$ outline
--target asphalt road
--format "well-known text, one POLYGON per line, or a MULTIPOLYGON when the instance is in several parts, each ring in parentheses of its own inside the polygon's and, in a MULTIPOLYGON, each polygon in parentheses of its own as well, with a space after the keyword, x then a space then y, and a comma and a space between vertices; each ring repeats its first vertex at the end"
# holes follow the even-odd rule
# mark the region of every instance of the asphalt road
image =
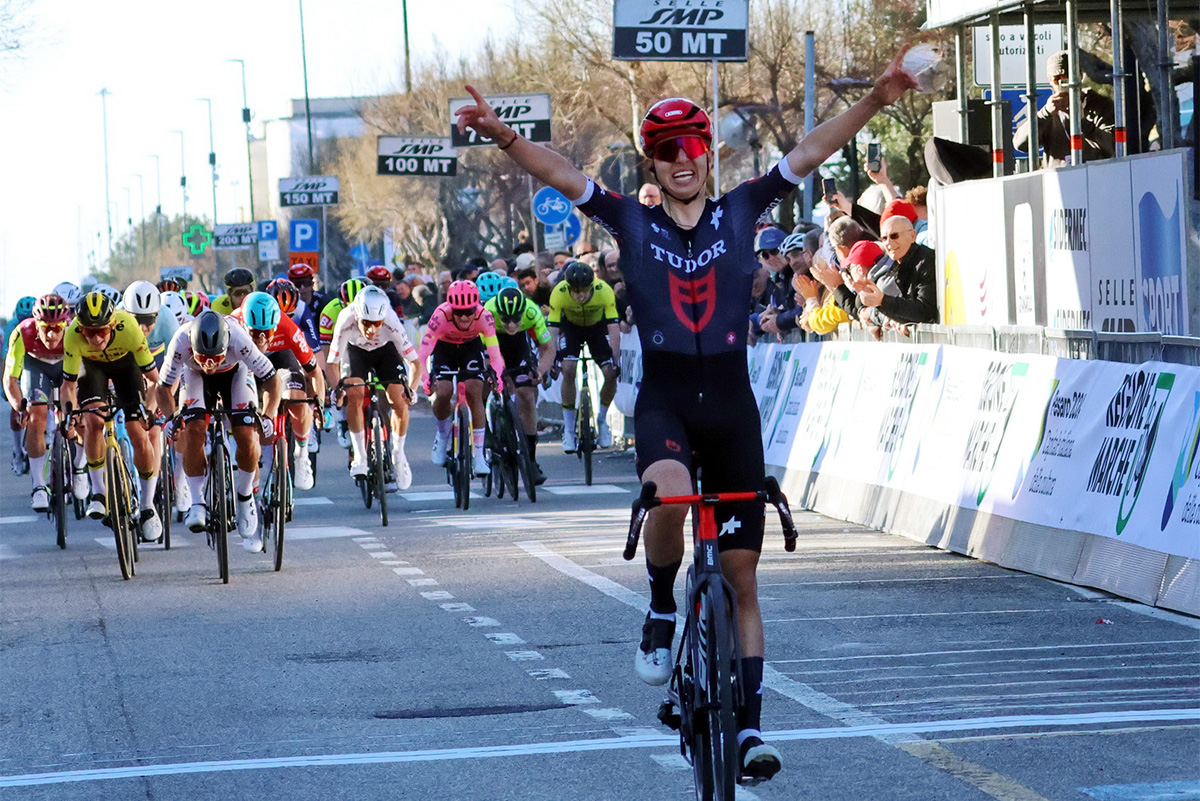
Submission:
MULTIPOLYGON (((663 692, 637 682, 631 665, 647 598, 644 566, 620 558, 635 482, 632 454, 603 454, 593 488, 583 487, 581 464, 548 441, 541 448, 549 480, 535 504, 478 497, 466 513, 454 509, 441 471, 427 462, 432 426, 427 410, 416 417, 409 445, 415 487, 392 502, 390 527, 364 508, 329 438, 315 487, 295 510, 282 573, 233 544, 231 584, 217 582, 215 557, 198 536, 178 532, 171 552, 145 547, 133 581, 121 581, 107 529, 89 521, 73 523, 66 552, 56 548, 50 523, 27 510, 28 479, 4 472, 0 502, 0 797, 16 799, 548 799, 689 798, 692 778, 673 737, 653 717, 663 692)), ((748 799, 1035 801, 1200 799, 1200 653, 1197 622, 809 514, 799 514, 803 534, 796 554, 785 554, 777 530, 770 528, 759 576, 768 646, 764 728, 783 753, 784 773, 741 794, 748 799)))

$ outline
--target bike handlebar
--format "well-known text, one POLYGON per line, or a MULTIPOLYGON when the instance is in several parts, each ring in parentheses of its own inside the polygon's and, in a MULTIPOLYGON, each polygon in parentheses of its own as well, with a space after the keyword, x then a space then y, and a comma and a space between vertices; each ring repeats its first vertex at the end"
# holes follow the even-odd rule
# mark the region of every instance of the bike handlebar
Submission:
POLYGON ((775 478, 768 476, 765 482, 765 490, 756 492, 720 493, 707 493, 677 496, 656 497, 657 487, 654 482, 643 482, 641 493, 632 506, 631 521, 623 556, 626 561, 631 561, 635 556, 642 527, 650 510, 663 505, 691 505, 695 504, 712 505, 734 502, 757 501, 774 506, 778 513, 784 537, 785 551, 794 552, 798 536, 786 497, 775 478))

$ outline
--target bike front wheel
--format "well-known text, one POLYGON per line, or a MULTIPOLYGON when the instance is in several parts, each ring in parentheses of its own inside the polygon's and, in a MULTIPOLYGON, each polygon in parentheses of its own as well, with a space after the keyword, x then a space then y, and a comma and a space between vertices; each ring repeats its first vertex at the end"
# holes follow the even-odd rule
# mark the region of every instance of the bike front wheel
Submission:
POLYGON ((739 774, 736 713, 736 646, 733 619, 733 607, 727 594, 721 586, 710 583, 701 592, 699 598, 699 620, 694 620, 691 641, 694 671, 696 708, 693 713, 693 735, 691 748, 697 798, 703 801, 734 801, 736 784, 739 774))
POLYGON ((135 575, 132 531, 128 511, 129 501, 126 495, 126 486, 117 462, 122 458, 119 449, 109 447, 106 454, 105 471, 107 494, 106 500, 109 524, 113 532, 120 571, 123 579, 128 580, 135 575))
POLYGON ((373 485, 373 491, 378 502, 381 521, 381 525, 385 527, 388 525, 388 516, 386 495, 387 449, 384 439, 380 418, 378 414, 373 416, 371 429, 373 461, 369 478, 373 485))
POLYGON ((55 433, 51 464, 52 513, 55 522, 57 546, 61 549, 66 549, 67 515, 67 504, 66 495, 71 492, 71 467, 67 445, 60 427, 55 433))
POLYGON ((209 510, 212 515, 209 525, 214 541, 214 547, 217 555, 219 579, 225 584, 229 583, 228 536, 230 529, 230 496, 232 491, 228 462, 229 456, 222 445, 214 443, 210 461, 209 483, 211 496, 209 510))
POLYGON ((468 510, 470 501, 470 486, 473 473, 473 442, 470 413, 465 405, 460 405, 458 409, 457 420, 458 425, 456 495, 461 495, 461 509, 468 510))
POLYGON ((585 484, 591 486, 593 481, 593 455, 596 445, 596 434, 592 422, 592 407, 586 384, 580 401, 578 413, 579 427, 578 448, 584 464, 585 484))

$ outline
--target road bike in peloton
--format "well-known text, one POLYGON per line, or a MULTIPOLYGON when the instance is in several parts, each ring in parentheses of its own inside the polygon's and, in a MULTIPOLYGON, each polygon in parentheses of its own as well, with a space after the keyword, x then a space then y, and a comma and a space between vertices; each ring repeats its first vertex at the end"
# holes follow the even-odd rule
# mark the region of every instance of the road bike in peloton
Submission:
MULTIPOLYGON (((271 554, 275 571, 280 571, 282 566, 286 523, 292 519, 294 503, 293 469, 291 461, 294 440, 288 435, 291 430, 290 419, 287 414, 287 407, 293 404, 318 403, 315 397, 280 400, 280 410, 273 419, 275 436, 272 444, 273 456, 270 469, 261 482, 261 518, 264 552, 271 554)), ((298 458, 309 458, 309 453, 301 453, 298 458)))
POLYGON ((490 495, 494 486, 497 498, 503 498, 506 492, 517 502, 521 486, 531 502, 536 502, 536 485, 533 478, 532 459, 525 431, 512 397, 503 392, 493 392, 489 397, 487 407, 488 429, 487 439, 491 471, 484 481, 485 495, 490 495))
POLYGON ((654 482, 643 483, 640 497, 634 502, 629 533, 623 555, 626 561, 633 559, 643 523, 649 511, 661 505, 690 505, 693 525, 694 560, 687 572, 684 606, 685 624, 666 698, 658 712, 659 721, 680 733, 681 751, 693 768, 696 798, 701 801, 734 801, 736 784, 742 779, 738 757, 736 713, 745 693, 740 670, 741 660, 737 626, 737 596, 722 574, 715 512, 718 505, 733 502, 755 502, 772 504, 778 512, 788 553, 794 551, 797 535, 786 499, 774 477, 767 478, 763 492, 705 493, 657 498, 654 482))

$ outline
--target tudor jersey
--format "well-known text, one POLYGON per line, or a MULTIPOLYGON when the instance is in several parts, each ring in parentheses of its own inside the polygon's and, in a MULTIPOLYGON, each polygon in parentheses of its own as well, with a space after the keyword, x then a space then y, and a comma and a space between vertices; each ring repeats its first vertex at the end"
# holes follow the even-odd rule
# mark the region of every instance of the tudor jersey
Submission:
POLYGON ((624 197, 607 191, 590 180, 582 196, 574 204, 611 233, 619 241, 628 296, 635 317, 643 350, 698 355, 746 349, 752 278, 758 265, 753 249, 756 221, 793 190, 801 179, 793 175, 785 159, 760 178, 743 183, 716 201, 709 198, 694 230, 681 230, 660 206, 644 207, 633 197, 624 197))

